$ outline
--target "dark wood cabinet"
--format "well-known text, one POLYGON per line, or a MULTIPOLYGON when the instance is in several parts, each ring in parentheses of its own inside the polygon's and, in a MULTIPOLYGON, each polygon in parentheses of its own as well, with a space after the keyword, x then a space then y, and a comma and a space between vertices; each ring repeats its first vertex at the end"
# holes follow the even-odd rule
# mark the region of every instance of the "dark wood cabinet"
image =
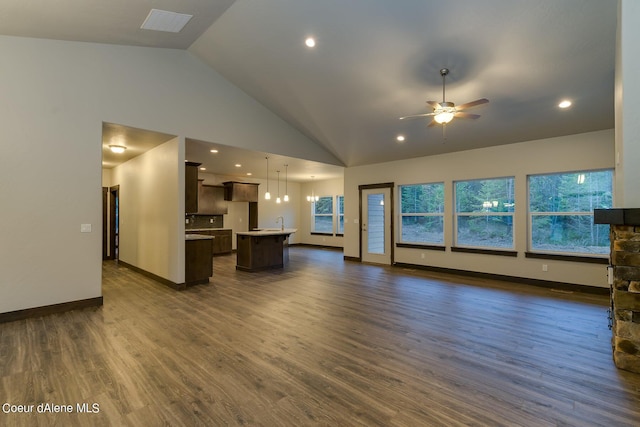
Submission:
POLYGON ((208 283, 213 271, 212 239, 205 239, 201 240, 185 240, 185 286, 204 283, 208 283))
POLYGON ((237 234, 237 260, 236 269, 244 271, 257 271, 269 269, 280 268, 284 267, 283 243, 289 236, 285 234, 273 235, 243 235, 237 234))
POLYGON ((212 256, 231 253, 232 251, 232 231, 228 229, 209 229, 210 230, 187 231, 191 234, 199 234, 213 236, 212 246, 213 248, 212 256))
POLYGON ((185 164, 185 214, 194 214, 198 212, 198 168, 201 163, 187 162, 185 164))
POLYGON ((223 183, 225 190, 225 200, 229 201, 242 202, 258 202, 258 183, 246 183, 230 181, 223 183))
POLYGON ((231 253, 232 251, 232 230, 213 230, 210 235, 214 236, 213 247, 213 254, 215 255, 231 253))
POLYGON ((228 213, 227 203, 225 199, 225 188, 222 186, 207 185, 200 182, 199 185, 199 189, 198 214, 205 215, 223 215, 228 213))

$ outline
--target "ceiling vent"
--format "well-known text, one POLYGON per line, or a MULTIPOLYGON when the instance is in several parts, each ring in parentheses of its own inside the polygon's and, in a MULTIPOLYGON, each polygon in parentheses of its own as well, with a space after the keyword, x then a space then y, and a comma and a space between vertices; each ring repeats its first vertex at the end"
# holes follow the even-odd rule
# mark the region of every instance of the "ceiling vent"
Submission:
POLYGON ((180 32, 193 16, 188 14, 183 14, 167 11, 155 9, 152 9, 141 26, 142 29, 177 33, 180 32))

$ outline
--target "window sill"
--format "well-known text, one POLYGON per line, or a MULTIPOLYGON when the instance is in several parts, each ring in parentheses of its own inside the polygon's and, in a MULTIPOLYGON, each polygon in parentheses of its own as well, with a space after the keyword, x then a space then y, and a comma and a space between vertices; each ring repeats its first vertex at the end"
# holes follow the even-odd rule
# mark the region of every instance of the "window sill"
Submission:
POLYGON ((443 246, 426 244, 417 244, 401 243, 397 243, 396 246, 398 248, 406 248, 419 249, 428 250, 445 251, 447 247, 443 246))
POLYGON ((329 236, 333 236, 333 233, 327 232, 311 232, 310 235, 314 235, 329 236))
POLYGON ((457 247, 451 247, 451 251, 453 252, 470 253, 488 255, 504 256, 511 257, 517 257, 517 251, 505 250, 481 249, 477 248, 457 247))
POLYGON ((569 255, 553 254, 545 253, 525 252, 525 258, 543 259, 576 262, 599 264, 603 264, 605 265, 609 264, 609 259, 601 257, 595 257, 575 255, 569 255))

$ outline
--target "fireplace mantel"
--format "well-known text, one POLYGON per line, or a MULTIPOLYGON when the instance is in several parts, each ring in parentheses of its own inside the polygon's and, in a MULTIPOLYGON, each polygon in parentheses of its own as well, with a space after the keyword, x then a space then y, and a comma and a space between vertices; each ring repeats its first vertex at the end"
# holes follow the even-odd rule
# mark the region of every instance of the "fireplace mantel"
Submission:
POLYGON ((624 225, 633 226, 640 226, 640 208, 615 208, 611 209, 594 209, 594 223, 597 224, 624 225))

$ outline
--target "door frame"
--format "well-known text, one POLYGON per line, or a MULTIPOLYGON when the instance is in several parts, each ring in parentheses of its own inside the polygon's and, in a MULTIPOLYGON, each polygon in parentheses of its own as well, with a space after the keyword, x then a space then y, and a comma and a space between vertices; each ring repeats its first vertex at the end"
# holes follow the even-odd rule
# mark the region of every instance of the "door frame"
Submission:
POLYGON ((367 184, 358 186, 359 194, 359 261, 362 262, 363 248, 362 241, 363 233, 362 229, 363 209, 363 198, 362 196, 363 190, 382 189, 390 189, 390 198, 389 202, 390 214, 390 266, 395 264, 394 248, 395 246, 395 234, 394 229, 395 217, 394 190, 395 185, 394 182, 386 182, 388 183, 367 184))
MULTIPOLYGON (((109 188, 109 192, 110 196, 109 199, 110 204, 109 215, 109 254, 108 259, 115 260, 117 261, 119 258, 119 250, 116 255, 115 247, 116 249, 116 206, 115 199, 118 198, 118 212, 119 210, 120 194, 119 195, 120 186, 116 185, 109 188)), ((120 238, 119 234, 120 230, 118 228, 118 242, 117 246, 119 247, 120 238)), ((119 212, 118 213, 119 218, 119 212)))
POLYGON ((102 260, 106 260, 109 259, 108 248, 108 223, 109 219, 108 214, 108 197, 109 191, 108 187, 102 187, 102 260))

